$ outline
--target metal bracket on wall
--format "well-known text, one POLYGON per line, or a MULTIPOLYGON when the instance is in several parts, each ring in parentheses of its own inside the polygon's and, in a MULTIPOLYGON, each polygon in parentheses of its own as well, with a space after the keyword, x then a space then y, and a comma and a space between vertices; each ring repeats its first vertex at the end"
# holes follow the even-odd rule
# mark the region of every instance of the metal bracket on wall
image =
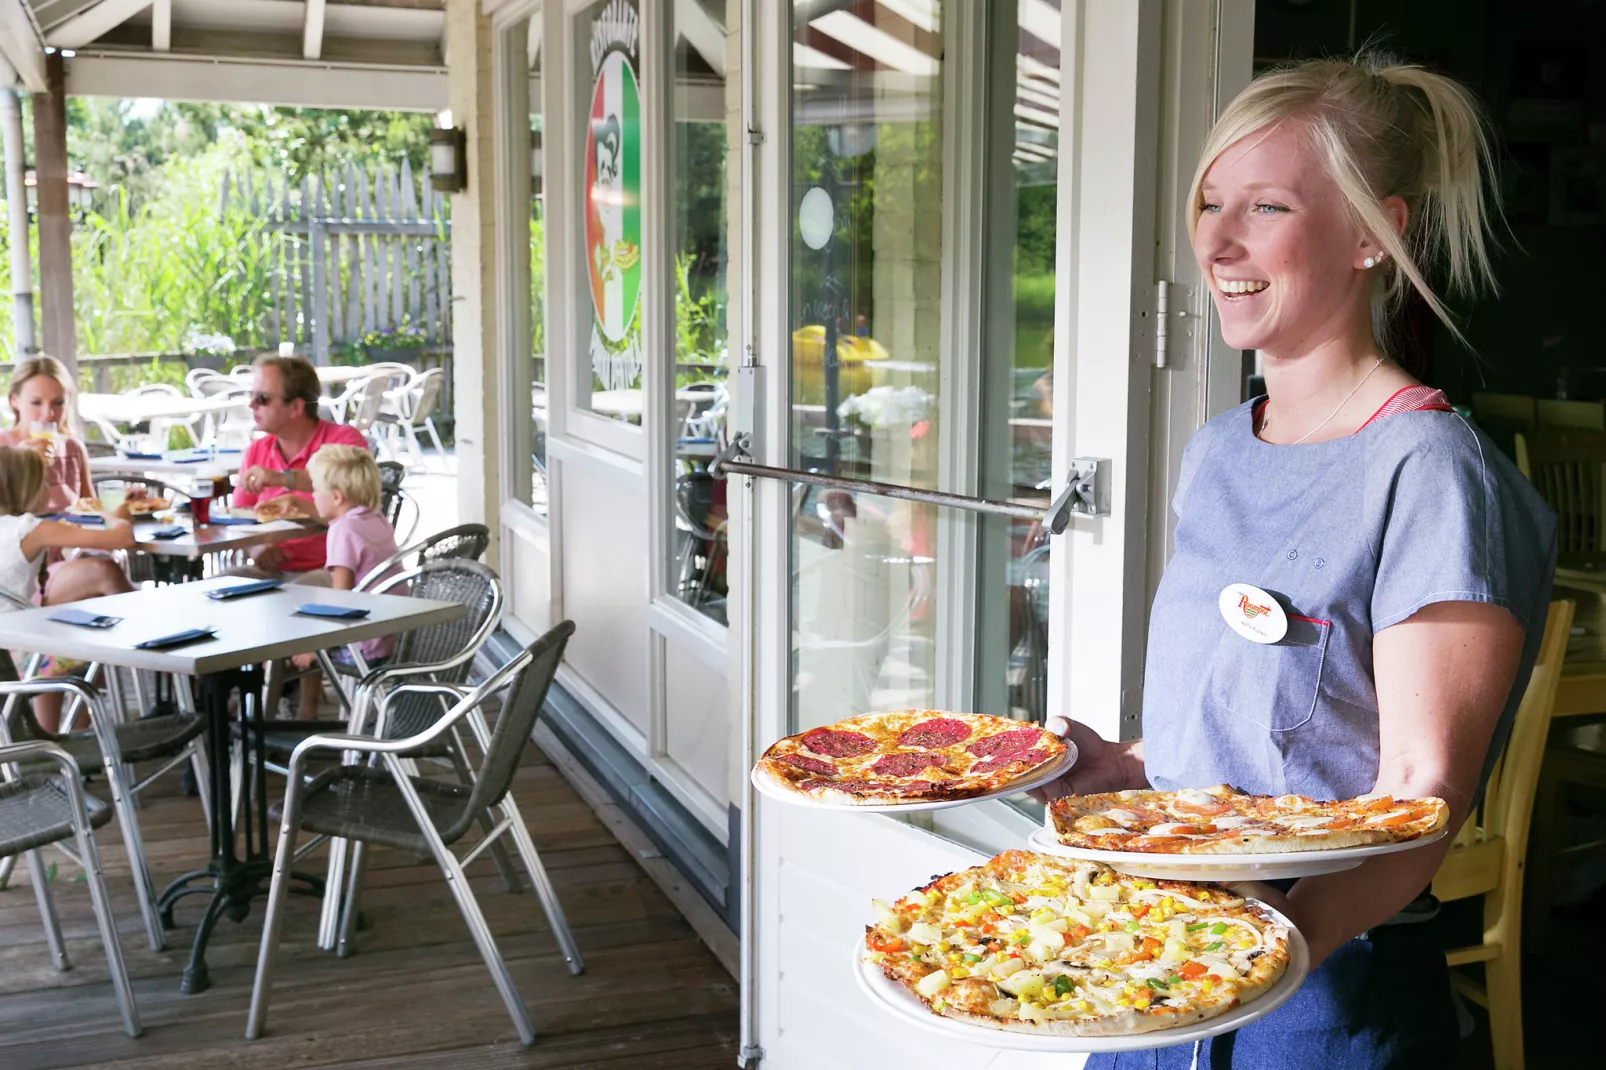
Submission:
POLYGON ((1078 458, 1072 461, 1066 484, 1044 515, 1044 526, 1052 534, 1060 534, 1067 527, 1073 514, 1090 516, 1109 515, 1108 474, 1110 465, 1106 459, 1078 458))

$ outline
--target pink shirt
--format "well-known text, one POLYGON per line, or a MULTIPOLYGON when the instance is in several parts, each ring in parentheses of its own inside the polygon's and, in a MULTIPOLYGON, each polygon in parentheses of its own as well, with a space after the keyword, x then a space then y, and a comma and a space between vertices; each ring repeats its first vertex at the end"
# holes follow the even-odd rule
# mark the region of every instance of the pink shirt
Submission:
MULTIPOLYGON (((304 470, 313 453, 326 444, 352 445, 369 448, 363 434, 352 428, 320 419, 310 440, 294 457, 286 458, 275 435, 266 435, 251 442, 245 449, 240 470, 243 474, 253 467, 260 466, 274 471, 304 470)), ((283 572, 301 572, 326 567, 325 535, 318 535, 309 538, 286 541, 278 544, 285 552, 280 567, 283 572)), ((232 505, 239 507, 252 507, 260 502, 291 493, 310 502, 311 492, 292 491, 275 485, 254 494, 237 485, 232 495, 232 505)))
MULTIPOLYGON (((365 506, 355 506, 329 523, 327 534, 326 568, 344 567, 352 571, 354 582, 360 582, 371 570, 397 552, 392 526, 380 513, 365 506)), ((363 641, 356 645, 364 659, 371 663, 390 654, 394 647, 394 635, 363 641)), ((384 577, 369 586, 382 586, 383 580, 402 571, 399 564, 386 571, 384 577)), ((388 593, 406 593, 399 588, 388 593)))
MULTIPOLYGON (((46 471, 46 485, 42 501, 35 504, 35 511, 42 514, 64 512, 83 495, 83 487, 88 477, 88 457, 84 445, 75 437, 63 434, 57 437, 56 456, 46 471)), ((21 427, 0 431, 0 446, 19 446, 29 439, 29 431, 21 427)))

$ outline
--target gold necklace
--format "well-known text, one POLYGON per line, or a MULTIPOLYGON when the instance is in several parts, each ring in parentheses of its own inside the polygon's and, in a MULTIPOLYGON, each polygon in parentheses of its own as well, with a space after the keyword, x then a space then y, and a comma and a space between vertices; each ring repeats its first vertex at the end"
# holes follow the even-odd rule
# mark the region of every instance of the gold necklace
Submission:
MULTIPOLYGON (((1379 357, 1374 366, 1341 401, 1327 417, 1298 439, 1288 445, 1300 445, 1333 420, 1345 406, 1385 362, 1386 357, 1379 357)), ((1267 411, 1263 412, 1259 436, 1264 442, 1271 425, 1268 401, 1267 411)))

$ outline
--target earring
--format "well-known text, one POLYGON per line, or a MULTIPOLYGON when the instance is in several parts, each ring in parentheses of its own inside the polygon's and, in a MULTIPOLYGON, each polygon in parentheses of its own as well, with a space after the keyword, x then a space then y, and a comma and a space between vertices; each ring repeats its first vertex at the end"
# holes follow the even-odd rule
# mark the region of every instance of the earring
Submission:
POLYGON ((1376 265, 1377 261, 1374 257, 1369 256, 1363 260, 1363 265, 1366 269, 1370 269, 1376 265))

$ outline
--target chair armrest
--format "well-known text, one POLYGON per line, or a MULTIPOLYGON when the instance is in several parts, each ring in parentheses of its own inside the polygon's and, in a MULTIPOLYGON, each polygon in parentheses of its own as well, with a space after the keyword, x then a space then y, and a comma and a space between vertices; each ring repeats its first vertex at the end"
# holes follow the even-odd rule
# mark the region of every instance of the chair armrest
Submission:
POLYGON ((68 693, 76 695, 93 707, 101 703, 101 695, 98 688, 79 680, 66 677, 53 677, 16 681, 0 682, 0 696, 9 695, 29 695, 51 693, 68 693))
POLYGON ((0 587, 0 602, 8 603, 18 610, 30 610, 36 608, 31 601, 23 598, 7 588, 0 587))
POLYGON ((47 741, 37 740, 0 746, 0 766, 35 759, 48 759, 57 762, 76 799, 80 775, 78 764, 70 754, 58 745, 47 741))

